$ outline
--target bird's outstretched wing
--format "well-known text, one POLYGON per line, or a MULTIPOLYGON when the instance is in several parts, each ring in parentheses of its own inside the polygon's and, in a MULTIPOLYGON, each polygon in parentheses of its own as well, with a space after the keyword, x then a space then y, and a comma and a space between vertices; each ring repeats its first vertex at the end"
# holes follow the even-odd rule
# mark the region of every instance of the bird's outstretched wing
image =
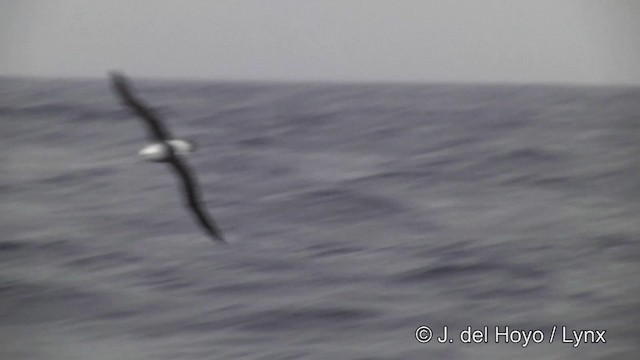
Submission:
POLYGON ((172 138, 168 129, 163 125, 158 116, 153 110, 138 99, 135 96, 127 78, 121 73, 112 72, 110 74, 114 91, 118 94, 122 102, 132 110, 136 114, 144 120, 150 128, 152 137, 154 140, 163 142, 172 138))
POLYGON ((208 214, 206 209, 201 205, 198 185, 188 166, 178 155, 172 154, 170 157, 169 162, 178 175, 181 179, 183 184, 186 200, 186 204, 192 211, 196 217, 199 223, 205 230, 209 234, 216 240, 223 242, 227 242, 224 239, 220 230, 213 219, 208 214))

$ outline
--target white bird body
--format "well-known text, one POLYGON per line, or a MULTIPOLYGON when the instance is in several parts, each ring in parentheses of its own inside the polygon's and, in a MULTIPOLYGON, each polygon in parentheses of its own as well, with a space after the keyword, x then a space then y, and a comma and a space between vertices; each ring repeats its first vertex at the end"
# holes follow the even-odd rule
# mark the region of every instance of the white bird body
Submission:
POLYGON ((138 155, 142 157, 145 161, 156 162, 164 162, 168 160, 170 155, 168 146, 170 146, 176 155, 183 155, 191 153, 195 150, 194 144, 184 140, 178 139, 174 139, 164 142, 155 142, 147 145, 138 152, 138 155))

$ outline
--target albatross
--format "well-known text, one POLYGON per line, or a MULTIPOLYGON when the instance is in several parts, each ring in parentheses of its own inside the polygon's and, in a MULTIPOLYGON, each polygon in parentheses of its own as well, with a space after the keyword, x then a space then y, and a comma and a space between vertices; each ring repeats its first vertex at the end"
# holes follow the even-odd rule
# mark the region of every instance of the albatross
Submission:
POLYGON ((200 199, 198 185, 195 176, 181 156, 193 152, 196 146, 187 141, 173 138, 168 129, 153 110, 136 97, 133 92, 128 80, 122 73, 110 73, 113 89, 124 105, 130 109, 147 124, 152 143, 140 150, 139 155, 148 161, 166 163, 171 166, 182 183, 187 205, 200 225, 213 240, 226 243, 221 232, 215 222, 208 214, 200 199))

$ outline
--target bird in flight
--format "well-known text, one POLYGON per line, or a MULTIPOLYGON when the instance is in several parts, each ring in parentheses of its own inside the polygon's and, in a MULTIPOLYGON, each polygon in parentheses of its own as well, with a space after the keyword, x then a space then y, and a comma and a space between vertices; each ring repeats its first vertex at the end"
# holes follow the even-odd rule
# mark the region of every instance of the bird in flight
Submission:
POLYGON ((113 89, 124 105, 131 109, 133 113, 142 119, 148 126, 152 143, 144 147, 138 154, 148 161, 164 162, 170 165, 181 180, 187 205, 200 225, 213 240, 226 243, 221 232, 215 222, 208 214, 201 201, 196 177, 181 156, 194 151, 195 147, 192 143, 182 140, 173 138, 167 128, 162 122, 156 113, 133 94, 132 88, 127 78, 122 73, 110 73, 113 89))

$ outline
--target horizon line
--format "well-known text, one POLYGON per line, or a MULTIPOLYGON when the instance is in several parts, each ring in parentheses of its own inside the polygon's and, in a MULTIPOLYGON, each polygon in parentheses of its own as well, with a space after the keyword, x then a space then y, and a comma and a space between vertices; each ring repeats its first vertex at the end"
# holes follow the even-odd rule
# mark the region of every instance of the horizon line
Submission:
MULTIPOLYGON (((254 84, 275 85, 300 85, 304 84, 315 85, 384 85, 431 86, 435 85, 454 86, 497 86, 514 87, 529 86, 583 88, 640 88, 640 83, 625 83, 615 82, 607 83, 585 82, 555 81, 528 81, 480 80, 428 80, 424 79, 410 80, 394 80, 334 79, 293 79, 259 78, 254 79, 240 78, 221 78, 178 76, 161 76, 137 75, 125 72, 129 77, 134 78, 138 81, 186 83, 254 84)), ((109 69, 103 77, 88 75, 55 75, 9 74, 0 74, 0 79, 9 79, 43 81, 105 81, 109 79, 109 69)))

